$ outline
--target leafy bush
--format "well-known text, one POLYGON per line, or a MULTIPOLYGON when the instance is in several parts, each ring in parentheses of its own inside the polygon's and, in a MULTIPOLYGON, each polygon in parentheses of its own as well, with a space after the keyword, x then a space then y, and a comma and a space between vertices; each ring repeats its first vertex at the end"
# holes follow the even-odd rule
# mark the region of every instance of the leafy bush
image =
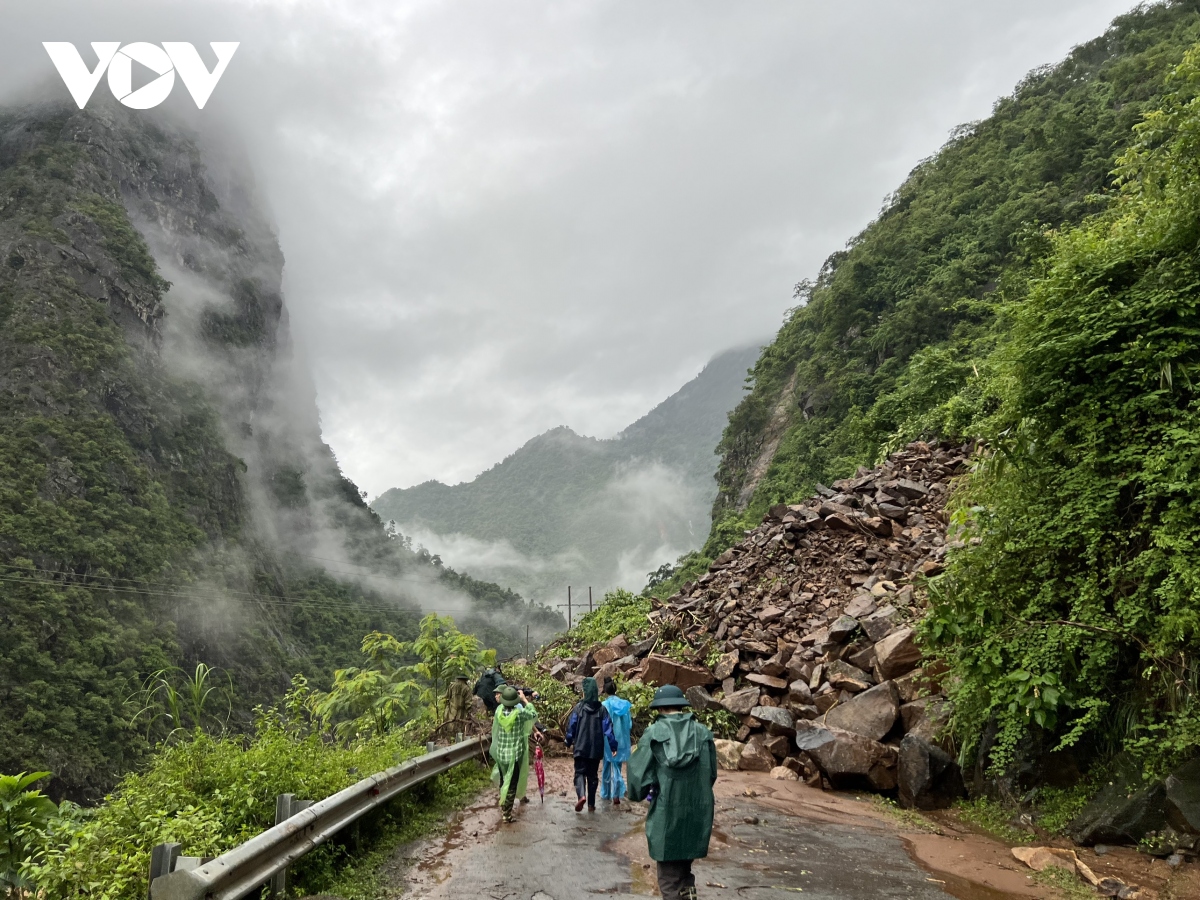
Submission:
POLYGON ((648 613, 652 610, 649 597, 635 595, 623 589, 618 589, 606 593, 600 606, 580 619, 569 633, 563 646, 578 649, 590 647, 598 643, 604 643, 623 633, 629 641, 634 642, 649 631, 648 613))
MULTIPOLYGON (((213 737, 198 731, 187 741, 160 748, 147 772, 127 776, 105 803, 68 833, 48 842, 24 868, 24 874, 48 896, 65 900, 132 900, 145 896, 150 849, 159 842, 180 842, 188 855, 215 856, 273 825, 277 794, 290 792, 304 798, 323 799, 366 776, 424 752, 406 732, 395 732, 346 747, 328 744, 315 734, 303 735, 285 716, 263 715, 253 738, 213 737)), ((322 849, 304 864, 320 871, 322 854, 335 851, 322 849)))

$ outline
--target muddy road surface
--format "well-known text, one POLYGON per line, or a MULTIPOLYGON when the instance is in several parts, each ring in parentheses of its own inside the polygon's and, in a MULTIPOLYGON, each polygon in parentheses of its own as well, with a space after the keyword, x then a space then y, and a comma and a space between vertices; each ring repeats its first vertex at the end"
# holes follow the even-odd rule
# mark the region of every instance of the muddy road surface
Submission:
MULTIPOLYGON (((894 819, 870 804, 758 775, 722 772, 717 784, 717 814, 709 856, 695 865, 699 895, 706 900, 782 900, 802 894, 813 900, 887 900, 891 898, 983 900, 1046 896, 999 844, 970 836, 927 835, 922 845, 901 835, 894 819)), ((499 900, 570 900, 604 894, 657 896, 654 864, 646 855, 642 804, 603 805, 594 813, 575 813, 569 760, 549 760, 546 798, 540 803, 535 788, 529 804, 519 807, 515 824, 501 825, 493 791, 486 792, 475 805, 457 815, 445 835, 400 852, 387 873, 390 897, 408 900, 447 900, 466 897, 499 900)))

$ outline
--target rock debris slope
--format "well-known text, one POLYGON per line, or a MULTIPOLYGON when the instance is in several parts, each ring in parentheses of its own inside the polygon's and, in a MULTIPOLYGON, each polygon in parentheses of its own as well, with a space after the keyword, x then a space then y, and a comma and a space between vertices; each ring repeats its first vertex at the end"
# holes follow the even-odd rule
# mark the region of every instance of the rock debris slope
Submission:
POLYGON ((708 572, 650 612, 656 638, 631 648, 620 638, 577 659, 552 661, 551 674, 566 681, 621 672, 647 684, 675 683, 686 689, 694 707, 726 709, 742 722, 735 740, 718 742, 723 767, 797 774, 832 787, 862 787, 898 793, 905 806, 940 806, 962 793, 961 775, 941 734, 951 709, 914 640, 914 627, 923 610, 922 578, 940 573, 947 550, 945 506, 953 477, 965 471, 972 447, 915 442, 876 468, 824 487, 802 504, 773 506, 759 527, 715 560, 708 572), (673 641, 691 648, 688 659, 672 659, 652 651, 673 641))

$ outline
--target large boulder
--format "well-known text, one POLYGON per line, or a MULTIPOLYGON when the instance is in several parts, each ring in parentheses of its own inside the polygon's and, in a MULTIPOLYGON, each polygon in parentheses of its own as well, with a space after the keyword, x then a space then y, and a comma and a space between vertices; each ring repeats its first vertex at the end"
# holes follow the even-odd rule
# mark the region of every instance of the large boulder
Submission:
POLYGON ((908 733, 901 742, 898 757, 898 781, 900 805, 906 808, 914 808, 926 810, 946 808, 967 794, 961 770, 956 761, 945 751, 919 736, 908 733))
POLYGON ((617 659, 619 655, 616 650, 607 646, 596 649, 593 653, 593 660, 596 666, 600 667, 617 659))
POLYGON ((683 690, 695 685, 705 686, 714 682, 712 674, 708 669, 699 665, 679 662, 665 657, 651 654, 647 659, 642 681, 654 687, 672 684, 683 690))
POLYGON ((861 626, 871 641, 880 641, 894 628, 900 617, 899 611, 891 605, 886 605, 869 616, 861 620, 861 626))
POLYGON ((719 707, 719 704, 714 700, 705 687, 696 684, 685 691, 685 695, 694 710, 699 711, 703 711, 713 707, 719 707))
POLYGON ((794 704, 807 704, 811 703, 812 697, 812 692, 806 680, 798 679, 789 683, 788 690, 788 697, 790 702, 794 704))
POLYGON ((732 675, 736 668, 739 662, 740 656, 739 652, 735 649, 720 656, 714 668, 713 672, 714 678, 718 681, 722 681, 732 675))
POLYGON ((779 677, 757 674, 751 674, 746 676, 746 681, 772 690, 782 691, 787 689, 789 683, 784 679, 779 677))
POLYGON ((852 617, 847 615, 841 615, 829 626, 828 633, 829 641, 838 644, 844 643, 859 627, 859 621, 852 617))
POLYGON ((756 706, 751 710, 750 715, 764 726, 771 735, 788 735, 794 732, 795 726, 793 716, 785 709, 780 707, 756 706))
POLYGON ((764 736, 760 734, 751 737, 744 747, 739 762, 739 769, 746 771, 757 771, 768 772, 778 764, 774 756, 766 746, 764 736))
POLYGON ((1166 779, 1164 784, 1167 804, 1167 817, 1170 824, 1175 830, 1184 833, 1200 833, 1200 756, 1174 770, 1166 779))
POLYGON ((942 736, 949 722, 953 707, 950 701, 940 696, 921 698, 901 705, 900 714, 905 734, 913 734, 935 745, 942 745, 946 739, 942 736))
POLYGON ((749 687, 725 696, 721 704, 728 712, 740 716, 749 715, 752 709, 758 706, 760 691, 758 687, 749 687))
POLYGON ((889 681, 871 688, 832 708, 825 714, 824 721, 826 725, 849 731, 875 741, 881 740, 894 727, 899 711, 899 697, 895 685, 889 681))
POLYGON ((866 787, 885 792, 897 787, 897 766, 898 758, 896 749, 848 731, 807 721, 799 721, 796 730, 796 746, 808 754, 835 787, 866 787))
POLYGON ((851 663, 841 660, 835 660, 830 662, 826 668, 826 676, 833 687, 855 693, 864 691, 874 684, 873 678, 866 672, 851 663))
POLYGON ((745 745, 740 742, 730 740, 716 739, 715 744, 718 768, 725 770, 734 771, 738 770, 741 758, 745 745))
POLYGON ((1068 826, 1068 833, 1076 843, 1086 846, 1102 843, 1110 844, 1137 843, 1151 833, 1162 831, 1167 822, 1166 805, 1166 791, 1162 781, 1143 786, 1140 770, 1128 757, 1118 757, 1112 778, 1068 826))
POLYGON ((922 655, 914 640, 914 632, 912 628, 902 628, 878 641, 875 646, 877 666, 884 679, 891 679, 905 674, 915 668, 920 661, 922 655))

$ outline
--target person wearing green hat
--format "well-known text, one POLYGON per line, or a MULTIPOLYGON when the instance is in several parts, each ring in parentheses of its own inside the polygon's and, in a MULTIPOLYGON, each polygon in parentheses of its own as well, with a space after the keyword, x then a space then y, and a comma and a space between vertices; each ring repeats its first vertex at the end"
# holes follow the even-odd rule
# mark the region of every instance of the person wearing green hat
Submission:
POLYGON ((504 822, 513 822, 513 807, 517 795, 518 779, 523 760, 529 750, 526 724, 536 721, 536 712, 523 693, 506 684, 500 691, 500 704, 493 718, 492 736, 490 754, 495 762, 500 776, 500 800, 504 822))
POLYGON ((638 801, 650 799, 651 807, 644 824, 649 854, 656 862, 660 893, 665 900, 696 900, 695 878, 691 870, 693 861, 707 856, 715 806, 713 788, 717 775, 715 742, 710 731, 693 717, 688 700, 676 685, 667 685, 657 689, 650 707, 663 713, 644 732, 628 764, 629 797, 638 801))

